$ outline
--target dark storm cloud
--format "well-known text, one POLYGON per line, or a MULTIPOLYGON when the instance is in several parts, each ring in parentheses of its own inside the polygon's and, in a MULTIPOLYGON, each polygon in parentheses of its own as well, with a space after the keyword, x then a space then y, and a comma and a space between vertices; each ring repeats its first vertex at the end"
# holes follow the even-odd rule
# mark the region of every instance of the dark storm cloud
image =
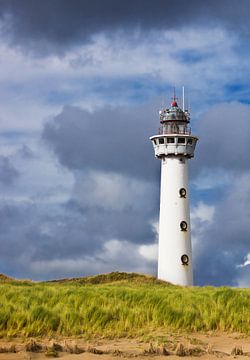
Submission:
POLYGON ((33 154, 32 150, 26 145, 22 145, 20 149, 18 150, 18 154, 23 158, 29 160, 27 159, 32 159, 34 155, 33 154))
POLYGON ((0 183, 7 186, 12 184, 16 179, 19 175, 19 173, 18 171, 11 162, 9 158, 4 156, 0 156, 0 183))
POLYGON ((68 106, 63 109, 62 113, 46 124, 43 133, 43 138, 46 142, 53 150, 59 159, 61 164, 72 170, 92 169, 106 171, 111 171, 142 178, 147 181, 148 180, 156 179, 159 163, 156 162, 152 153, 152 147, 149 137, 156 132, 158 124, 156 119, 158 119, 156 109, 152 109, 152 106, 143 106, 136 108, 128 108, 104 109, 91 113, 76 107, 68 106))
POLYGON ((249 32, 249 17, 250 3, 246 0, 217 1, 211 0, 207 2, 198 0, 187 1, 181 0, 136 0, 132 1, 118 0, 46 0, 42 1, 30 0, 1 0, 0 5, 2 24, 2 30, 5 36, 12 43, 18 46, 33 48, 38 52, 52 52, 64 49, 69 46, 88 41, 92 35, 101 32, 109 32, 114 29, 127 31, 132 29, 151 30, 179 28, 183 26, 196 25, 202 25, 209 26, 222 23, 234 29, 234 31, 249 32))
MULTIPOLYGON (((114 209, 104 209, 97 205, 92 205, 84 206, 84 202, 80 203, 75 199, 76 204, 80 205, 80 212, 69 213, 79 215, 79 219, 84 219, 83 231, 79 233, 86 234, 85 236, 89 238, 89 242, 83 250, 90 254, 96 251, 106 241, 113 239, 126 240, 136 244, 144 244, 151 243, 154 238, 154 234, 150 222, 155 213, 155 206, 150 207, 150 199, 152 198, 152 194, 148 194, 149 199, 142 202, 140 208, 135 209, 132 205, 120 210, 114 209)), ((71 201, 70 200, 72 206, 72 199, 71 201)), ((136 203, 136 198, 134 200, 136 203)))
MULTIPOLYGON (((138 264, 148 271, 146 261, 139 262, 138 246, 142 244, 151 244, 156 236, 150 223, 157 217, 159 189, 151 185, 157 177, 157 171, 161 165, 154 158, 149 137, 154 132, 158 124, 157 110, 150 105, 137 108, 104 109, 91 114, 76 107, 67 107, 57 116, 46 124, 42 137, 52 149, 63 166, 68 168, 74 176, 75 183, 66 201, 50 192, 57 185, 45 183, 42 197, 32 189, 32 174, 28 173, 37 160, 37 154, 26 146, 21 147, 12 159, 20 171, 28 161, 31 168, 24 167, 30 186, 28 192, 22 176, 18 179, 17 190, 12 192, 0 206, 0 238, 1 250, 0 255, 1 271, 13 276, 40 279, 91 274, 120 268, 129 271, 138 269, 138 264), (123 246, 123 260, 118 262, 119 254, 105 261, 105 252, 113 253, 105 248, 106 244, 114 240, 123 246), (103 187, 102 176, 107 177, 118 190, 106 186, 106 196, 103 187), (95 189, 94 182, 98 180, 100 175, 100 188, 95 189), (117 193, 110 203, 110 192, 117 193), (133 257, 129 252, 134 251, 133 257), (124 252, 127 248, 128 255, 124 252), (97 193, 101 188, 101 194, 97 193)), ((11 166, 11 162, 2 157, 3 167, 1 174, 16 174, 11 166)), ((61 195, 65 200, 65 194, 61 195)))
MULTIPOLYGON (((143 106, 136 108, 105 109, 91 113, 69 105, 57 116, 45 125, 42 138, 54 152, 60 163, 72 172, 75 183, 68 201, 58 203, 46 201, 46 196, 40 201, 38 197, 30 201, 26 200, 3 204, 0 208, 0 234, 2 271, 14 276, 40 279, 81 275, 113 270, 118 265, 129 271, 134 265, 130 255, 124 255, 123 263, 117 265, 115 258, 105 263, 105 245, 114 239, 125 246, 137 246, 141 244, 151 244, 154 240, 155 234, 151 224, 153 219, 157 218, 158 198, 158 188, 148 184, 158 180, 156 176, 161 164, 154 159, 149 137, 155 130, 158 122, 154 123, 157 112, 152 106, 143 106), (108 181, 105 189, 104 181, 108 181), (117 190, 109 188, 117 186, 117 190)), ((35 156, 25 145, 18 153, 24 161, 35 161, 35 156)), ((139 263, 137 253, 134 266, 139 263)), ((51 189, 46 189, 48 195, 51 189)), ((147 267, 143 261, 142 266, 147 267)), ((29 198, 25 193, 25 199, 29 198)))
POLYGON ((69 169, 75 176, 75 186, 71 200, 64 205, 65 209, 72 219, 72 224, 66 219, 64 228, 53 234, 53 239, 60 239, 61 244, 59 252, 55 257, 53 251, 47 250, 36 258, 40 260, 59 258, 70 258, 80 251, 85 255, 92 256, 101 249, 108 240, 115 239, 122 241, 128 241, 133 244, 148 244, 154 241, 155 235, 151 224, 153 219, 158 218, 158 186, 145 187, 143 198, 140 194, 144 186, 144 182, 148 183, 158 181, 157 175, 161 164, 154 159, 152 146, 148 137, 155 132, 156 122, 154 125, 155 115, 152 106, 141 106, 137 108, 127 108, 105 109, 91 113, 77 107, 66 106, 61 113, 45 125, 43 133, 43 139, 54 152, 61 164, 69 169), (100 193, 96 188, 94 179, 100 175, 101 199, 94 192, 100 193), (104 188, 106 179, 112 182, 104 188), (127 189, 131 181, 137 183, 127 189), (113 186, 118 186, 118 191, 109 188, 113 186), (79 244, 79 250, 74 248, 74 243, 79 244), (71 241, 67 244, 67 239, 73 239, 73 247, 71 241), (138 185, 138 190, 132 190, 138 185), (110 197, 114 198, 111 202, 110 197))
POLYGON ((242 267, 238 267, 243 263, 249 252, 249 245, 250 233, 249 222, 250 212, 249 208, 250 196, 250 175, 249 171, 246 175, 240 175, 234 179, 224 199, 216 206, 216 210, 214 216, 214 221, 209 224, 202 222, 196 224, 195 228, 196 232, 200 232, 197 254, 195 258, 196 280, 198 284, 228 285, 237 286, 239 280, 244 273, 250 278, 250 266, 242 267))
MULTIPOLYGON (((16 274, 20 277, 32 276, 30 272, 29 265, 32 261, 42 259, 51 260, 49 259, 67 258, 75 254, 83 254, 88 248, 88 253, 92 252, 91 240, 98 243, 95 238, 84 235, 84 218, 75 212, 71 213, 66 211, 62 211, 56 206, 50 205, 50 212, 46 205, 28 203, 24 204, 1 205, 0 212, 0 221, 1 263, 5 263, 5 271, 10 274, 16 274)), ((44 278, 42 273, 39 278, 44 278)))
POLYGON ((233 103, 227 103, 219 104, 209 109, 209 111, 202 115, 197 124, 197 133, 201 138, 199 142, 195 161, 193 164, 197 173, 202 167, 211 168, 219 168, 228 171, 238 171, 249 170, 250 168, 248 145, 250 136, 250 124, 249 120, 250 116, 250 106, 235 102, 233 103))
POLYGON ((195 258, 197 279, 198 284, 231 285, 237 285, 240 278, 250 274, 250 266, 238 267, 244 260, 249 252, 249 241, 250 237, 249 222, 250 213, 249 209, 250 193, 250 166, 248 146, 250 135, 250 106, 235 102, 215 105, 199 119, 196 131, 200 138, 196 153, 195 159, 192 164, 195 175, 205 170, 205 174, 211 179, 204 179, 212 188, 217 186, 220 196, 213 201, 215 208, 214 221, 208 224, 201 222, 195 225, 195 230, 193 235, 199 239, 197 254, 195 258), (219 168, 222 180, 218 178, 217 172, 219 168))
MULTIPOLYGON (((158 121, 157 109, 161 106, 149 104, 147 105, 128 108, 124 107, 113 109, 107 108, 91 113, 76 107, 68 106, 63 109, 62 113, 46 124, 43 133, 43 139, 53 150, 62 165, 72 170, 92 169, 117 172, 148 180, 158 181, 160 165, 154 158, 152 146, 148 137, 157 133, 158 121)), ((249 170, 248 141, 250 137, 250 107, 247 105, 236 103, 218 104, 211 108, 197 120, 195 133, 200 138, 194 160, 191 160, 192 176, 199 174, 205 169, 223 169, 228 172, 249 170)))
MULTIPOLYGON (((100 264, 96 264, 94 272, 103 272, 103 255, 105 243, 115 238, 122 242, 134 244, 151 243, 154 236, 151 226, 147 223, 151 218, 152 214, 149 210, 147 200, 141 210, 131 208, 119 211, 101 209, 96 206, 85 206, 74 200, 70 200, 62 204, 50 204, 49 209, 47 204, 38 203, 4 204, 0 207, 0 236, 1 250, 0 255, 1 271, 14 276, 23 277, 31 277, 35 279, 40 279, 89 274, 94 271, 87 268, 93 260, 99 258, 100 264), (78 259, 86 261, 86 265, 69 271, 63 264, 78 259), (52 264, 58 261, 62 263, 59 271, 51 269, 47 272, 46 263, 52 264), (32 264, 45 264, 41 266, 38 273, 31 270, 32 264)), ((107 265, 105 269, 112 270, 112 263, 107 265)))

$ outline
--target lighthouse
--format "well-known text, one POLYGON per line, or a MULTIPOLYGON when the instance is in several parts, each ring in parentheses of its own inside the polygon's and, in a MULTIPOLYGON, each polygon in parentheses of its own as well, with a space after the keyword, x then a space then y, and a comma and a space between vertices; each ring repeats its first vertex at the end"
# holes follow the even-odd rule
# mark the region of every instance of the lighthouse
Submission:
POLYGON ((193 155, 198 138, 192 135, 189 125, 190 121, 190 114, 183 106, 182 110, 178 105, 175 95, 169 108, 165 108, 159 111, 160 119, 160 125, 159 134, 149 138, 152 142, 156 158, 161 159, 161 178, 160 201, 159 233, 158 256, 158 278, 176 284, 186 286, 193 285, 192 249, 191 244, 190 212, 189 203, 188 164, 193 155))

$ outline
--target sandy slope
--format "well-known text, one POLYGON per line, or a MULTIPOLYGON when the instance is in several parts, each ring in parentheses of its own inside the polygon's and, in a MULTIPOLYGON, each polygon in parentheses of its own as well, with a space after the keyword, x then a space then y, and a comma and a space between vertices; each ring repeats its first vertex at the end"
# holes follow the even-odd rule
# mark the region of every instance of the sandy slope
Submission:
POLYGON ((86 360, 108 360, 120 358, 128 358, 149 359, 154 358, 161 359, 166 358, 166 353, 170 354, 167 358, 171 359, 180 357, 176 353, 177 349, 183 346, 186 353, 185 358, 187 359, 195 357, 199 357, 203 360, 209 359, 209 360, 221 358, 234 359, 232 358, 245 359, 250 358, 250 337, 237 334, 196 334, 162 334, 158 336, 154 336, 154 342, 142 341, 135 339, 127 339, 107 340, 103 339, 90 341, 86 341, 82 339, 67 339, 63 338, 54 340, 37 339, 36 342, 42 345, 42 353, 26 352, 26 345, 30 340, 15 339, 10 341, 0 340, 0 347, 1 351, 8 350, 15 345, 16 353, 0 353, 0 360, 40 360, 49 358, 46 354, 46 348, 50 348, 54 344, 60 344, 62 348, 58 353, 59 358, 66 360, 75 360, 79 359, 86 360), (232 349, 236 347, 243 350, 243 355, 231 355, 232 349), (84 350, 82 354, 70 354, 69 352, 76 348, 84 350), (191 349, 192 356, 188 355, 191 349))

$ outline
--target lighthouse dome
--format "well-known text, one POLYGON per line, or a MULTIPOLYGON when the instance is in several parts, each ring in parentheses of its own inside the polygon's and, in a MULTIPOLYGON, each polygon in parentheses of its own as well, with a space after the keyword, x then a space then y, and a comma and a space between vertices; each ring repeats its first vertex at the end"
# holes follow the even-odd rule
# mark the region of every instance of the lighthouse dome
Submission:
POLYGON ((185 111, 182 110, 178 105, 176 100, 174 100, 171 104, 170 108, 167 108, 160 111, 160 122, 162 123, 170 121, 174 121, 189 122, 189 114, 185 111))

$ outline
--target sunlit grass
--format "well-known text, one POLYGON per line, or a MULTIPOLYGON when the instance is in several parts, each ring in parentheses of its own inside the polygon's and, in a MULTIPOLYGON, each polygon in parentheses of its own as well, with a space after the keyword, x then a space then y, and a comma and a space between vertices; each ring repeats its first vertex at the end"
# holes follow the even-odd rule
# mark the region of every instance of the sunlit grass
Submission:
POLYGON ((192 331, 219 331, 250 333, 250 290, 246 289, 199 287, 182 288, 161 282, 149 277, 116 273, 116 275, 109 274, 97 277, 68 281, 44 283, 14 282, 0 282, 0 336, 46 336, 57 335, 70 336, 74 335, 111 337, 120 336, 138 336, 148 334, 158 329, 192 331))

